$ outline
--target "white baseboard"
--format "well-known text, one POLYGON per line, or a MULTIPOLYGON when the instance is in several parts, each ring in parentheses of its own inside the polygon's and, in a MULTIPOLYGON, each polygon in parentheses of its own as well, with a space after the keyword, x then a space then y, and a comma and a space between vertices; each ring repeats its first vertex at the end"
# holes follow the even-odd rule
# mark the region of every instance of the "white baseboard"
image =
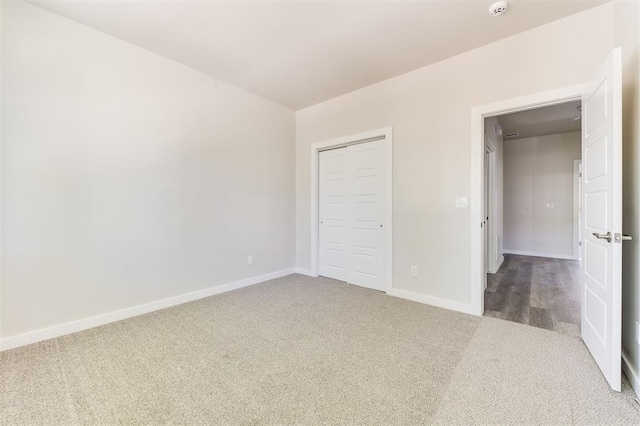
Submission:
POLYGON ((30 332, 0 339, 0 351, 11 349, 49 339, 69 334, 125 319, 211 296, 249 286, 273 279, 279 278, 296 272, 294 268, 284 270, 249 278, 188 293, 111 312, 30 332))
POLYGON ((310 269, 300 268, 296 267, 295 269, 295 273, 312 277, 317 277, 317 275, 314 275, 310 269))
POLYGON ((504 261, 504 256, 500 256, 495 265, 495 269, 491 270, 490 270, 487 272, 493 274, 497 273, 497 272, 504 261))
POLYGON ((551 258, 567 260, 579 260, 571 255, 566 255, 554 254, 534 252, 514 250, 504 249, 503 254, 509 254, 527 256, 538 257, 551 258))
POLYGON ((622 368, 630 383, 635 391, 636 395, 640 397, 640 377, 637 372, 633 368, 631 363, 624 352, 622 352, 622 368))
POLYGON ((430 305, 455 311, 475 315, 475 314, 470 304, 466 304, 441 298, 426 295, 399 289, 393 288, 387 292, 387 295, 409 300, 430 305))

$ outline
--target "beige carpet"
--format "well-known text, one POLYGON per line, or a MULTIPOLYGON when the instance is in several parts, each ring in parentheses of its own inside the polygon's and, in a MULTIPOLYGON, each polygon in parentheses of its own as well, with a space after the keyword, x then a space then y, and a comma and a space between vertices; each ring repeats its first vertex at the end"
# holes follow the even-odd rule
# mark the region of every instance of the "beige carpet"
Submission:
POLYGON ((444 424, 640 424, 640 409, 626 380, 622 394, 611 392, 579 338, 491 318, 472 317, 395 298, 328 279, 291 276, 0 354, 0 425, 146 424, 444 424))

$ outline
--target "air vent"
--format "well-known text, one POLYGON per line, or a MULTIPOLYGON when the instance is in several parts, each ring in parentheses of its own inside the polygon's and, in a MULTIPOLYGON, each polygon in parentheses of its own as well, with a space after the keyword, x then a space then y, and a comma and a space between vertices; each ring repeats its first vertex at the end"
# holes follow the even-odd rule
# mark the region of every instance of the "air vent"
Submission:
POLYGON ((513 132, 515 133, 509 133, 504 136, 508 138, 512 137, 516 137, 519 136, 519 133, 517 132, 513 132))

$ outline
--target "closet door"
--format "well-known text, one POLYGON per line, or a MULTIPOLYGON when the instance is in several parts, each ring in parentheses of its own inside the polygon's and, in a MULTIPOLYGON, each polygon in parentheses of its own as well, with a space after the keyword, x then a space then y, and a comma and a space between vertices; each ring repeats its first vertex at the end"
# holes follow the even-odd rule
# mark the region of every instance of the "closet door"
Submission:
POLYGON ((351 207, 348 201, 348 190, 350 178, 350 153, 347 147, 320 152, 319 156, 319 275, 343 281, 348 279, 348 268, 349 263, 347 251, 349 246, 350 222, 348 214, 351 207))
POLYGON ((385 262, 384 231, 385 196, 384 192, 385 166, 381 141, 377 141, 349 146, 351 177, 348 192, 348 209, 352 212, 350 215, 352 219, 350 224, 352 237, 349 241, 348 258, 348 282, 361 286, 378 290, 384 290, 384 266, 385 262))
POLYGON ((320 152, 319 158, 319 275, 348 282, 356 285, 378 290, 384 290, 385 262, 384 228, 385 202, 385 171, 384 153, 381 140, 320 152))

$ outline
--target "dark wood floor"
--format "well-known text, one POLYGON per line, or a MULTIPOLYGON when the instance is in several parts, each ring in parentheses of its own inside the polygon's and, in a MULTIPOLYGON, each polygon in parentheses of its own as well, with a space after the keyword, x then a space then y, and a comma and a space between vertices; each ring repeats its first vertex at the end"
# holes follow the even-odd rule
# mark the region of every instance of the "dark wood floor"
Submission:
POLYGON ((505 255, 505 260, 496 274, 488 274, 487 288, 485 292, 485 315, 547 329, 570 335, 580 336, 580 266, 576 261, 513 255, 505 255))

